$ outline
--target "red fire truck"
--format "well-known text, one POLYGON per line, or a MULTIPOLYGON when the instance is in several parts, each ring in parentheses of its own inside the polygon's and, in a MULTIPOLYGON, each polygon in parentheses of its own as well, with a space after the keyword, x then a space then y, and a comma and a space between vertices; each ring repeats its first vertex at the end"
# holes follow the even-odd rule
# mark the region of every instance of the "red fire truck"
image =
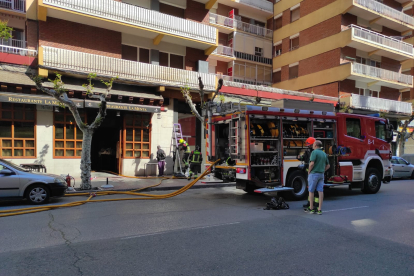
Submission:
POLYGON ((216 178, 227 180, 236 181, 236 187, 247 192, 276 191, 289 190, 290 197, 297 200, 305 198, 307 191, 307 174, 297 157, 306 151, 305 140, 311 136, 322 142, 324 151, 328 154, 328 158, 331 165, 325 176, 326 186, 345 185, 361 188, 364 193, 377 193, 381 186, 381 181, 389 179, 391 172, 390 160, 392 156, 389 143, 392 139, 392 127, 386 119, 354 114, 258 106, 244 106, 232 103, 225 103, 220 105, 216 105, 207 110, 206 151, 208 158, 207 166, 217 159, 226 160, 230 157, 237 163, 230 166, 225 163, 215 166, 213 173, 216 178))

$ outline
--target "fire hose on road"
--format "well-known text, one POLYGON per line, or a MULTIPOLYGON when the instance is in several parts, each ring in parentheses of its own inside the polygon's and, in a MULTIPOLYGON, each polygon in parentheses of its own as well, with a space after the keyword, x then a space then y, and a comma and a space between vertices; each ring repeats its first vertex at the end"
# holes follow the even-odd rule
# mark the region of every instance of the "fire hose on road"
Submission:
POLYGON ((39 212, 51 210, 60 208, 69 207, 73 207, 82 205, 87 203, 100 202, 118 201, 129 200, 144 200, 165 199, 173 197, 181 194, 189 189, 203 177, 210 173, 211 167, 221 160, 217 160, 216 162, 211 165, 198 177, 187 185, 174 192, 163 195, 157 195, 141 193, 137 193, 137 191, 160 185, 162 181, 169 179, 170 178, 163 178, 158 184, 130 191, 123 192, 119 191, 100 191, 93 193, 86 193, 70 194, 67 196, 80 196, 84 195, 89 196, 87 200, 78 201, 59 205, 54 205, 34 207, 1 211, 0 212, 0 217, 5 217, 26 214, 39 212), (112 199, 97 199, 91 200, 93 197, 101 195, 112 195, 115 194, 131 195, 136 197, 112 199))

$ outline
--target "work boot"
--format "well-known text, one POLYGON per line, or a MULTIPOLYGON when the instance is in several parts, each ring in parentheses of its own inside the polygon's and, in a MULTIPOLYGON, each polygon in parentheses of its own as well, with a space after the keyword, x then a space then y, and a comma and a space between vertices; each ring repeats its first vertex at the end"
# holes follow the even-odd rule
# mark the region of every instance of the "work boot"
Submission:
POLYGON ((187 179, 190 181, 192 176, 192 173, 190 173, 187 179))

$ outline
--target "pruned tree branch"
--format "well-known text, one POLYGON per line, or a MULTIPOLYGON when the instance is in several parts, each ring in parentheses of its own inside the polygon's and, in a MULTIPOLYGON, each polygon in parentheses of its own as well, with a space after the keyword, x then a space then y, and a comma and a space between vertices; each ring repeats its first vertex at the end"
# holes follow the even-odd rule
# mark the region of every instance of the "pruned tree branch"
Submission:
POLYGON ((77 109, 76 105, 67 95, 67 91, 64 87, 64 83, 61 79, 61 74, 56 74, 55 80, 49 80, 54 84, 54 88, 50 89, 43 86, 42 82, 42 78, 38 76, 32 78, 36 85, 36 88, 49 95, 55 98, 60 103, 64 106, 68 107, 72 113, 76 122, 76 123, 81 130, 84 131, 86 126, 82 120, 77 109))
POLYGON ((221 90, 223 84, 223 80, 221 77, 218 82, 218 85, 215 93, 211 101, 213 102, 215 98, 219 93, 220 89, 221 90))

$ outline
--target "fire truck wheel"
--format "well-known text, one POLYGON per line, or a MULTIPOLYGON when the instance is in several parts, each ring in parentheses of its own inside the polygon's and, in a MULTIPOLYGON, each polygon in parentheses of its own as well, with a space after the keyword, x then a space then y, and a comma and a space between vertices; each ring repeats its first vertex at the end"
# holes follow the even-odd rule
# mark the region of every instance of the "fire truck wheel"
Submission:
POLYGON ((364 183, 362 191, 365 193, 370 194, 374 194, 378 192, 381 186, 381 176, 378 170, 374 168, 369 168, 366 170, 366 174, 364 183))
POLYGON ((287 185, 288 187, 292 187, 294 190, 289 193, 289 198, 293 200, 301 200, 306 198, 307 192, 307 177, 306 173, 302 170, 296 170, 292 172, 291 172, 287 178, 287 185))

